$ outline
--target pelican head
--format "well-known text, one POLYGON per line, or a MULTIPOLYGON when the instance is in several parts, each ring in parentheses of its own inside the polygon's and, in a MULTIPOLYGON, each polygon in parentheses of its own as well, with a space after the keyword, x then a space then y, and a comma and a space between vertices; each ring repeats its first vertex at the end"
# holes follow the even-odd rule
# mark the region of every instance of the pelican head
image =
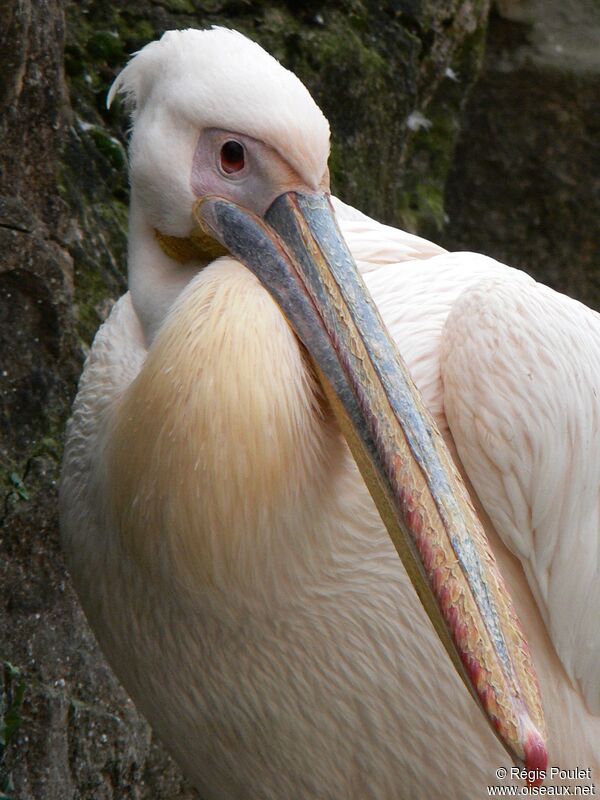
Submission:
POLYGON ((107 98, 109 105, 118 92, 123 92, 133 105, 133 128, 130 146, 130 182, 154 227, 173 236, 186 236, 190 231, 192 207, 197 197, 208 194, 224 195, 261 215, 284 187, 295 184, 316 190, 326 178, 329 149, 329 124, 301 81, 255 43, 234 30, 219 29, 170 31, 138 53, 116 79, 107 98), (232 136, 244 150, 244 160, 235 162, 232 148, 223 149, 232 136))
POLYGON ((390 534, 426 610, 462 678, 514 759, 534 769, 546 764, 539 693, 525 643, 481 527, 444 446, 368 294, 338 228, 328 194, 329 126, 302 82, 257 45, 235 31, 214 29, 171 31, 138 53, 115 81, 108 99, 124 92, 133 106, 133 129, 130 149, 131 211, 130 286, 134 305, 150 343, 179 290, 217 252, 228 252, 254 272, 279 305, 304 347, 390 534))

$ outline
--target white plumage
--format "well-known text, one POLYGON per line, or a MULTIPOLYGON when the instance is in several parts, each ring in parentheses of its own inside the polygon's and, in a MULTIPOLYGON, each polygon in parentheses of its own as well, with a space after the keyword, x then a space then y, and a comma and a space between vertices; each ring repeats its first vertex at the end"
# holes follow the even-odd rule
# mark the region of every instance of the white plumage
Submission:
MULTIPOLYGON (((128 691, 195 784, 210 798, 372 798, 483 797, 499 766, 511 766, 446 657, 416 597, 288 324, 256 278, 229 257, 202 268, 170 262, 152 236, 152 227, 183 236, 195 124, 224 127, 263 140, 285 158, 316 186, 325 171, 324 124, 293 80, 255 45, 228 31, 174 33, 141 51, 123 82, 138 104, 134 133, 130 259, 133 291, 118 302, 93 343, 69 427, 61 493, 64 542, 74 582, 101 645, 128 691), (264 85, 244 112, 236 95, 233 122, 206 102, 195 118, 186 99, 195 85, 210 91, 209 59, 220 60, 233 41, 248 55, 242 69, 250 74, 255 56, 264 85), (151 117, 161 120, 167 107, 176 111, 167 128, 176 140, 170 166, 151 168, 152 148, 140 127, 151 117), (276 85, 303 110, 268 140, 270 84, 276 85), (173 204, 166 211, 155 187, 172 181, 173 204), (202 77, 185 73, 189 53, 193 64, 205 58, 202 77), (151 60, 164 44, 161 63, 151 60), (184 135, 177 127, 187 113, 184 135)), ((595 312, 482 255, 448 252, 412 235, 383 226, 335 200, 338 221, 362 274, 430 410, 454 446, 488 516, 489 537, 525 628, 539 675, 549 732, 550 765, 600 767, 600 615, 598 386, 600 381, 600 319, 595 312)))

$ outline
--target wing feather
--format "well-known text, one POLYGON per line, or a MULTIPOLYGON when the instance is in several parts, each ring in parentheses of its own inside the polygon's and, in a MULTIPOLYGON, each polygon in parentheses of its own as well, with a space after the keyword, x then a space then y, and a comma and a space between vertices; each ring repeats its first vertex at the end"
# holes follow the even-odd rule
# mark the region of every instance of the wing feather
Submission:
POLYGON ((102 441, 102 434, 115 402, 135 378, 144 363, 147 353, 141 326, 128 293, 116 302, 108 318, 98 331, 87 359, 66 433, 66 445, 62 469, 59 505, 63 543, 74 576, 93 576, 95 568, 90 548, 86 546, 86 539, 102 535, 103 523, 100 518, 103 499, 93 496, 98 468, 104 462, 98 456, 102 441))
POLYGON ((383 266, 417 260, 427 259, 448 252, 441 247, 423 238, 378 222, 332 196, 331 199, 338 223, 344 236, 351 245, 351 250, 361 273, 371 272, 383 266))
POLYGON ((572 680, 578 684, 591 713, 600 713, 600 412, 600 316, 589 308, 536 282, 521 273, 489 278, 463 293, 452 307, 442 337, 441 358, 445 411, 460 457, 482 502, 505 544, 519 557, 543 615, 559 657, 572 680))

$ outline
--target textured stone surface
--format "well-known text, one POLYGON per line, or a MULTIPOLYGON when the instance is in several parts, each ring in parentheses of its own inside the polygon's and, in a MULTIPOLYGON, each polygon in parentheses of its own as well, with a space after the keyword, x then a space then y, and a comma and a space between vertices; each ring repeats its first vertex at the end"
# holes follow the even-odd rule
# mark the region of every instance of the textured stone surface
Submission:
POLYGON ((464 128, 447 189, 446 208, 449 218, 442 243, 450 248, 481 251, 528 272, 549 285, 600 309, 600 248, 598 240, 598 220, 600 216, 600 30, 600 4, 594 0, 503 0, 491 18, 484 72, 469 101, 464 128))
POLYGON ((124 150, 127 122, 119 106, 109 113, 104 106, 107 88, 128 55, 168 28, 228 24, 254 36, 305 80, 331 119, 335 142, 332 162, 333 186, 350 201, 382 218, 413 228, 438 227, 443 219, 442 196, 465 94, 477 71, 487 7, 485 0, 308 2, 248 3, 243 0, 132 0, 126 4, 97 0, 4 0, 0 2, 0 347, 0 480, 2 484, 0 550, 0 716, 7 728, 0 727, 0 791, 20 800, 139 799, 187 800, 197 796, 185 783, 111 675, 81 614, 60 554, 56 515, 56 490, 64 426, 86 348, 114 298, 124 290, 127 190, 124 150), (7 749, 1 746, 11 732, 7 749))

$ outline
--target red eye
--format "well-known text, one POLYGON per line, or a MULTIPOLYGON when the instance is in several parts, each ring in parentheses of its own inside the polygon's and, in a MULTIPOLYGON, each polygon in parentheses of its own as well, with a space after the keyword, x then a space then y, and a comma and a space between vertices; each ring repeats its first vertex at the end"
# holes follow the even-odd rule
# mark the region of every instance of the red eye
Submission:
POLYGON ((238 141, 231 140, 224 143, 220 153, 220 159, 221 167, 225 173, 230 174, 238 172, 244 168, 245 158, 244 148, 238 141))

